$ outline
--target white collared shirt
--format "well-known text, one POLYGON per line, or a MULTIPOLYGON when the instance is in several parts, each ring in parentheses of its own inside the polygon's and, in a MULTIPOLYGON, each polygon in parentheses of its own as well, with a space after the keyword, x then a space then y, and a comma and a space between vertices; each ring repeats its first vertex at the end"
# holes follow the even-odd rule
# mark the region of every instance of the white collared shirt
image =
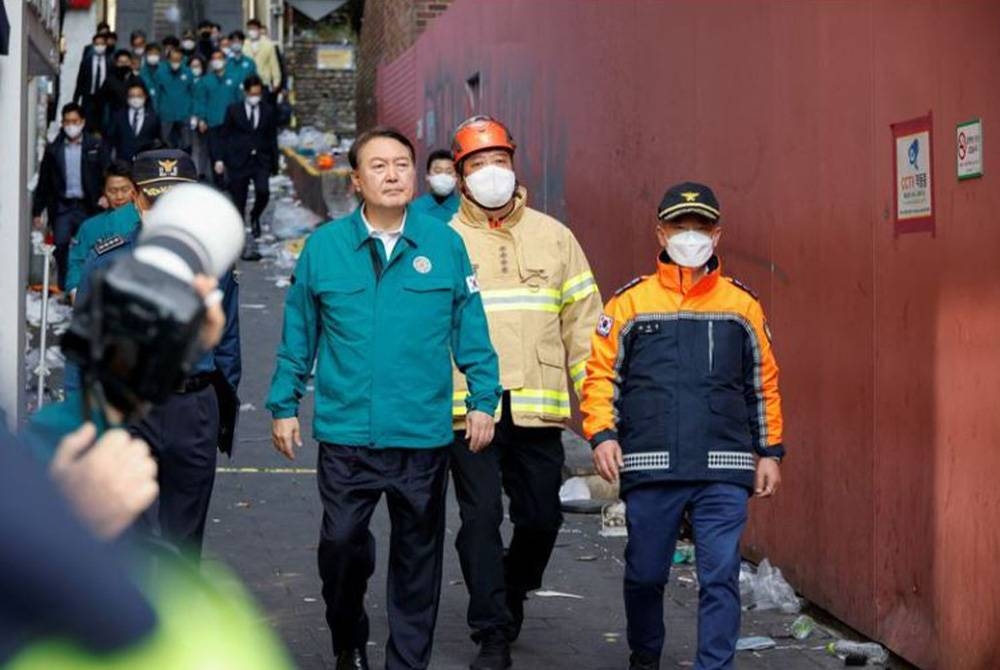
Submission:
POLYGON ((406 218, 406 213, 404 210, 404 215, 399 228, 394 231, 384 231, 374 228, 368 221, 365 214, 365 207, 363 206, 361 210, 361 217, 368 231, 370 237, 381 240, 385 249, 387 259, 391 258, 394 248, 401 237, 405 226, 406 218))
POLYGON ((255 130, 258 127, 260 118, 259 103, 256 107, 245 101, 244 107, 248 121, 255 130))

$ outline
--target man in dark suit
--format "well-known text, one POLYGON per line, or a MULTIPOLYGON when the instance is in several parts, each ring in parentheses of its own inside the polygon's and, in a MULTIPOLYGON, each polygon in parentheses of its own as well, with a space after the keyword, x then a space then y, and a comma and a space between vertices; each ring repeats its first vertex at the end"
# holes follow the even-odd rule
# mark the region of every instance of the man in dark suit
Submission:
POLYGON ((85 120, 92 131, 102 132, 103 114, 102 98, 100 92, 107 78, 112 75, 112 60, 110 55, 107 51, 107 34, 98 33, 93 36, 90 51, 81 61, 78 73, 75 90, 73 96, 73 102, 80 104, 83 109, 85 120))
POLYGON ((98 204, 103 188, 103 173, 108 163, 107 153, 100 139, 93 135, 84 133, 85 122, 81 107, 75 103, 69 103, 62 108, 62 129, 54 141, 47 146, 40 166, 38 183, 34 195, 32 208, 33 222, 37 229, 43 229, 42 211, 48 212, 48 227, 53 231, 59 288, 64 289, 70 243, 81 223, 99 210, 98 204))
POLYGON ((261 235, 260 218, 269 201, 269 176, 277 170, 277 130, 275 109, 263 101, 263 84, 259 76, 253 75, 246 78, 243 84, 245 100, 228 106, 223 127, 223 160, 229 179, 230 194, 241 215, 245 215, 250 181, 254 184, 255 199, 250 218, 253 237, 257 239, 261 235))
POLYGON ((160 121, 156 113, 148 102, 148 94, 145 86, 139 79, 134 79, 127 87, 127 107, 117 112, 112 118, 108 134, 109 143, 115 159, 120 160, 132 161, 137 153, 155 148, 160 136, 160 121))
POLYGON ((99 97, 99 103, 103 109, 103 117, 102 122, 106 131, 110 128, 111 121, 118 112, 128 108, 127 93, 129 85, 138 79, 132 72, 131 65, 131 53, 125 50, 117 50, 113 56, 113 66, 101 90, 99 97))

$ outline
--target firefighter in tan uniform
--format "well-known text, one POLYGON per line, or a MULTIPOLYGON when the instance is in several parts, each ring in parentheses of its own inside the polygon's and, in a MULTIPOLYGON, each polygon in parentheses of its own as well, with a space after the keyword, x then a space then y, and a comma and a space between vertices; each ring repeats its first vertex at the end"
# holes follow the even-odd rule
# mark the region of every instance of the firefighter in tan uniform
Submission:
MULTIPOLYGON (((478 453, 472 453, 457 431, 451 467, 463 522, 455 544, 470 597, 468 617, 473 639, 481 645, 471 670, 503 669, 512 666, 509 645, 520 634, 526 593, 539 588, 561 524, 559 493, 564 454, 560 435, 570 416, 570 382, 580 391, 591 346, 591 336, 603 304, 584 253, 571 231, 560 222, 527 206, 527 189, 517 184, 513 163, 515 146, 505 125, 481 115, 465 121, 455 132, 453 151, 461 187, 461 205, 451 224, 463 238, 473 264, 488 320, 491 339, 499 357, 503 396, 493 443, 478 453), (510 517, 515 529, 506 556, 499 528, 503 518, 501 485, 510 499, 510 517)), ((467 389, 463 376, 456 374, 454 408, 456 431, 464 425, 467 389)))

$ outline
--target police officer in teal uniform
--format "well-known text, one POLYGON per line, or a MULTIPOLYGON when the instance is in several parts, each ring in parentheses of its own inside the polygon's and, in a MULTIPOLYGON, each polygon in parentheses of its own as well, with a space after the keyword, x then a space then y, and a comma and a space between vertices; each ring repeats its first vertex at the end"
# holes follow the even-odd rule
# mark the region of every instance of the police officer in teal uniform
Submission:
MULTIPOLYGON (((130 431, 147 441, 159 463, 160 498, 156 518, 150 520, 165 538, 196 556, 200 555, 208 507, 214 483, 217 450, 231 453, 239 402, 237 392, 241 374, 238 303, 238 285, 232 270, 219 278, 219 288, 223 294, 222 305, 226 322, 221 341, 194 365, 190 376, 166 401, 153 407, 130 431)), ((134 164, 134 177, 139 190, 138 202, 140 211, 147 211, 155 199, 177 184, 196 181, 196 173, 191 157, 177 150, 159 150, 141 153, 134 164)), ((78 427, 85 418, 95 419, 82 414, 81 378, 75 366, 67 365, 65 386, 68 399, 63 403, 48 406, 31 418, 27 435, 35 437, 35 444, 55 444, 65 433, 78 427)), ((126 236, 112 236, 97 244, 88 255, 78 292, 77 303, 82 303, 89 289, 88 278, 95 270, 109 265, 134 247, 140 231, 138 227, 126 236)))
POLYGON ((410 207, 416 210, 425 213, 445 223, 449 222, 458 210, 460 201, 456 188, 457 180, 457 173, 451 150, 440 149, 431 153, 427 160, 426 171, 426 180, 429 191, 415 200, 410 207))
POLYGON ((338 670, 368 668, 366 654, 369 626, 364 604, 367 581, 374 571, 375 541, 367 526, 382 493, 386 494, 392 524, 389 553, 387 670, 428 668, 440 591, 453 390, 451 359, 469 380, 467 435, 470 450, 484 449, 492 439, 495 412, 500 396, 498 360, 490 341, 478 284, 461 238, 449 227, 409 207, 415 182, 414 151, 410 140, 391 128, 376 128, 358 137, 349 153, 353 184, 365 201, 351 215, 317 228, 303 247, 286 300, 283 335, 267 405, 272 414, 272 440, 279 451, 291 459, 302 445, 297 410, 316 362, 314 436, 319 443, 318 476, 324 513, 318 554, 324 599, 338 670))
POLYGON ((140 224, 139 212, 135 207, 136 189, 131 177, 132 165, 125 161, 115 160, 108 168, 105 173, 104 197, 108 203, 109 209, 84 221, 71 242, 69 253, 67 275, 65 281, 65 290, 71 294, 76 291, 87 256, 97 244, 109 237, 128 234, 140 224))

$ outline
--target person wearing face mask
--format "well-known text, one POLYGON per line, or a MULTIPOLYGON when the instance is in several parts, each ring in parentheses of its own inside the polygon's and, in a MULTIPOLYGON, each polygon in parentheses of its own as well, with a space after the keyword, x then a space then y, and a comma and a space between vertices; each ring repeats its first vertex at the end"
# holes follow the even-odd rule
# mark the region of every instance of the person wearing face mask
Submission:
POLYGON ((202 95, 201 89, 205 80, 205 74, 207 70, 207 61, 196 52, 187 63, 192 79, 192 96, 191 115, 189 119, 189 133, 191 144, 191 156, 195 163, 200 180, 206 179, 211 173, 211 164, 209 159, 207 138, 199 130, 199 106, 198 102, 202 95))
POLYGON ((159 96, 158 111, 162 125, 161 137, 166 146, 190 152, 191 147, 191 136, 190 119, 193 113, 195 80, 189 69, 185 66, 183 51, 176 49, 169 54, 167 65, 158 75, 159 96))
POLYGON ((132 55, 133 55, 140 59, 144 58, 147 46, 147 42, 146 33, 141 30, 134 30, 130 36, 130 43, 132 55))
POLYGON ((206 144, 214 182, 220 189, 225 187, 225 172, 224 168, 225 154, 222 133, 227 111, 229 107, 242 101, 242 90, 228 72, 226 57, 220 48, 213 52, 210 64, 211 72, 204 75, 197 88, 195 102, 195 114, 198 119, 198 131, 206 144))
POLYGON ((107 133, 113 120, 118 112, 128 108, 128 97, 127 92, 130 85, 139 79, 133 74, 131 66, 131 54, 125 50, 118 50, 113 57, 113 66, 110 76, 106 78, 99 97, 99 101, 103 109, 103 117, 101 128, 107 133))
POLYGON ((158 116, 149 103, 146 88, 142 81, 136 79, 131 82, 127 89, 128 107, 117 112, 112 118, 108 132, 108 142, 115 159, 130 161, 139 153, 152 148, 159 139, 161 124, 158 116))
MULTIPOLYGON (((570 417, 569 380, 578 392, 590 350, 590 334, 601 308, 600 294, 586 257, 571 230, 560 222, 527 206, 527 188, 518 184, 514 169, 515 144, 506 126, 494 119, 480 115, 463 122, 455 131, 452 150, 460 177, 461 203, 451 225, 462 237, 475 267, 489 323, 491 339, 499 354, 503 398, 494 440, 487 449, 472 453, 456 439, 452 451, 452 472, 463 521, 455 542, 469 594, 468 623, 480 651, 470 667, 474 670, 490 670, 511 667, 510 643, 521 633, 526 593, 539 588, 561 525, 559 492, 564 458, 561 435, 570 417), (510 499, 510 516, 514 529, 509 548, 505 553, 500 528, 503 518, 501 482, 510 499)), ((464 414, 465 382, 456 373, 454 407, 456 427, 464 414)))
POLYGON ((92 39, 92 47, 89 52, 81 61, 72 101, 80 104, 84 112, 84 118, 92 128, 101 129, 103 120, 103 109, 100 93, 104 83, 112 73, 112 59, 107 47, 107 35, 103 33, 96 33, 92 39))
MULTIPOLYGON (((242 103, 235 103, 228 108, 222 132, 224 151, 222 161, 228 174, 230 195, 241 216, 245 216, 249 185, 253 181, 255 198, 250 218, 252 236, 255 240, 261 236, 260 218, 270 199, 269 180, 271 174, 276 173, 278 156, 276 115, 273 107, 263 100, 263 83, 257 75, 251 75, 242 83, 246 97, 242 103)), ((254 245, 247 245, 243 260, 260 260, 254 245)))
POLYGON ((207 20, 199 23, 198 28, 198 35, 196 47, 197 54, 207 62, 211 57, 212 53, 216 47, 212 34, 212 22, 207 20))
POLYGON ((280 90, 282 85, 282 71, 275 43, 265 35, 261 22, 257 19, 251 19, 247 24, 247 33, 248 39, 244 46, 247 55, 255 62, 256 72, 261 78, 264 84, 266 92, 272 95, 280 90))
POLYGON ((155 111, 159 111, 158 101, 159 82, 162 75, 167 68, 166 64, 162 60, 162 50, 160 46, 154 43, 147 46, 138 75, 146 88, 150 106, 155 111))
POLYGON ((41 213, 47 213, 47 226, 53 232, 59 289, 65 290, 71 240, 84 220, 100 211, 98 202, 101 196, 104 170, 108 163, 107 151, 100 138, 85 132, 85 123, 81 107, 75 103, 67 103, 62 110, 62 128, 54 141, 47 146, 39 170, 38 182, 33 197, 32 211, 34 228, 41 230, 46 226, 41 213))
POLYGON ((740 537, 747 520, 748 497, 769 498, 781 486, 780 462, 784 455, 778 370, 763 309, 756 295, 736 280, 723 275, 715 250, 722 233, 719 204, 710 187, 689 181, 669 188, 658 209, 657 236, 660 246, 655 273, 629 282, 608 302, 596 328, 583 393, 584 433, 594 448, 594 464, 599 474, 610 483, 619 479, 629 532, 625 553, 624 595, 631 670, 658 670, 664 641, 663 598, 678 530, 686 511, 690 516, 697 545, 696 557, 699 580, 698 644, 695 668, 732 668, 740 625, 740 537))
POLYGON ((180 48, 184 56, 184 61, 185 65, 189 65, 191 58, 196 54, 197 42, 196 36, 194 30, 186 29, 182 35, 180 42, 180 48))
POLYGON ((244 45, 245 37, 243 33, 237 30, 230 33, 230 46, 231 54, 228 59, 227 67, 227 71, 233 79, 237 86, 242 86, 245 79, 251 76, 255 76, 257 72, 256 66, 253 60, 244 54, 244 45))
POLYGON ((427 160, 426 173, 426 181, 429 191, 412 202, 412 207, 446 223, 450 221, 459 208, 459 197, 456 189, 457 175, 450 150, 440 149, 431 153, 427 160))

